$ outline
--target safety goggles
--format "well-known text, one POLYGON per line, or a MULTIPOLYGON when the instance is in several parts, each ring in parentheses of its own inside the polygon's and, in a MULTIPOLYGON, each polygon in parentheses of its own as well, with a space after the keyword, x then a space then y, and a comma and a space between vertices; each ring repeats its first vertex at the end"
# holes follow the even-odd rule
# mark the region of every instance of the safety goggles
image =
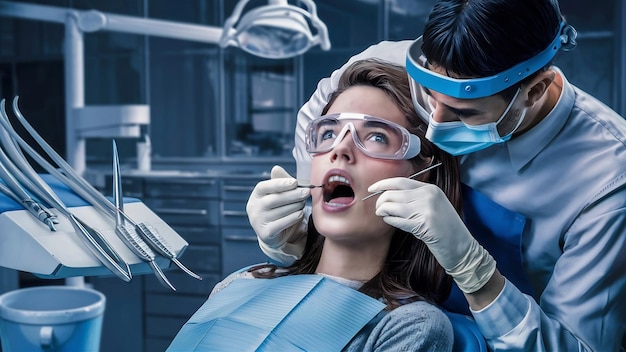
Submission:
POLYGON ((380 118, 357 113, 341 113, 325 115, 311 121, 307 129, 305 139, 308 153, 315 154, 328 152, 337 146, 343 139, 346 133, 350 131, 354 143, 365 155, 375 158, 400 160, 413 158, 419 154, 421 146, 419 137, 411 133, 405 128, 393 122, 380 118))
POLYGON ((422 86, 445 95, 461 99, 472 99, 485 97, 493 95, 521 81, 545 66, 553 59, 559 49, 570 50, 575 46, 576 30, 571 26, 562 21, 559 31, 550 45, 537 55, 504 71, 493 76, 467 79, 455 79, 429 70, 427 66, 427 60, 422 51, 423 38, 421 36, 412 43, 407 53, 406 68, 410 78, 412 92, 418 91, 418 85, 422 86))

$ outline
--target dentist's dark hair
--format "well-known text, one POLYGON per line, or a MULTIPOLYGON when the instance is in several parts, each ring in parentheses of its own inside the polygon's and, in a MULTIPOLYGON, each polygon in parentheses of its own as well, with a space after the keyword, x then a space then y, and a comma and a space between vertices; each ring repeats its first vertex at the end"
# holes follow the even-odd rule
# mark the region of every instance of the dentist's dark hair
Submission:
MULTIPOLYGON (((562 18, 555 0, 441 0, 436 2, 424 27, 422 51, 428 60, 429 64, 441 67, 452 77, 485 77, 495 75, 531 58, 547 48, 558 32, 562 18)), ((513 97, 519 83, 499 93, 507 100, 513 97)), ((535 77, 539 70, 525 79, 522 83, 535 77)))
MULTIPOLYGON (((434 184, 442 189, 457 211, 461 210, 461 189, 458 162, 456 158, 442 151, 425 138, 426 124, 417 114, 413 106, 407 74, 404 67, 373 59, 355 62, 346 69, 340 78, 337 90, 330 95, 328 104, 323 110, 324 115, 338 96, 350 88, 356 86, 370 86, 380 89, 387 94, 407 118, 409 131, 421 139, 421 153, 410 161, 415 164, 415 170, 423 169, 432 163, 440 161, 443 165, 425 174, 421 181, 434 184)), ((359 291, 377 299, 382 298, 390 310, 414 301, 423 300, 435 304, 442 304, 449 295, 452 284, 452 279, 439 264, 424 243, 411 234, 397 229, 393 236, 385 262, 379 273, 361 287, 359 291)), ((308 223, 308 233, 306 246, 302 258, 287 268, 286 272, 276 271, 276 267, 271 265, 269 272, 257 271, 259 266, 250 269, 258 277, 273 277, 296 274, 313 274, 319 262, 323 248, 324 238, 316 229, 311 216, 308 223)))

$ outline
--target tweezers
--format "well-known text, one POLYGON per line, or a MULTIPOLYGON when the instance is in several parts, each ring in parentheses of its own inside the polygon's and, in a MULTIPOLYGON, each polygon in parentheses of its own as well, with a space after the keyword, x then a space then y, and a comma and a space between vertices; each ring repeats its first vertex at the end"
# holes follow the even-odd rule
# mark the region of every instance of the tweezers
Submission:
MULTIPOLYGON (((116 210, 116 224, 123 225, 120 227, 125 229, 134 231, 139 234, 142 238, 147 239, 156 251, 171 261, 187 274, 198 280, 202 280, 202 278, 183 265, 178 259, 176 255, 164 238, 154 229, 150 226, 143 223, 136 223, 127 216, 125 214, 123 210, 123 199, 122 186, 118 152, 115 140, 113 140, 113 193, 114 203, 116 210), (126 218, 131 225, 129 229, 124 224, 126 218)), ((156 264, 153 267, 161 283, 175 290, 174 286, 170 283, 156 264)), ((147 253, 153 259, 154 255, 149 247, 145 246, 142 251, 147 253)), ((139 243, 146 244, 139 238, 139 243)), ((152 259, 149 264, 154 264, 152 259)))
POLYGON ((122 197, 122 186, 119 162, 119 158, 115 140, 113 140, 113 203, 117 210, 116 215, 116 233, 138 257, 149 263, 157 278, 163 285, 170 288, 175 291, 176 290, 156 263, 156 256, 152 250, 137 234, 133 226, 127 227, 122 216, 124 204, 122 197))

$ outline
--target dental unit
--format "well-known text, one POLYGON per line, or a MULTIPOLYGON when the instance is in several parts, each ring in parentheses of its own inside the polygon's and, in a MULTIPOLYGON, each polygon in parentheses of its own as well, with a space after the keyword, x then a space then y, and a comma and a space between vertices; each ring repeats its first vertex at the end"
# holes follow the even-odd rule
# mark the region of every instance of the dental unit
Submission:
MULTIPOLYGON (((110 216, 115 219, 122 215, 124 221, 128 222, 140 236, 137 240, 133 240, 131 245, 134 249, 137 245, 149 250, 141 249, 140 252, 151 256, 151 249, 145 246, 144 240, 155 250, 170 260, 186 273, 196 279, 202 280, 202 278, 187 268, 177 259, 176 255, 165 239, 153 228, 143 223, 137 223, 127 216, 119 206, 115 206, 78 174, 61 156, 56 153, 28 122, 21 113, 17 105, 19 97, 15 97, 13 104, 14 113, 18 120, 40 146, 59 167, 63 172, 59 173, 56 169, 42 158, 24 141, 15 133, 13 134, 15 139, 28 153, 34 159, 47 171, 61 180, 77 193, 104 213, 108 211, 110 216)), ((114 176, 114 199, 116 195, 121 199, 121 176, 119 172, 119 160, 116 147, 114 147, 114 164, 113 168, 114 176)), ((166 286, 172 286, 168 282, 166 286)))
MULTIPOLYGON (((0 152, 0 160, 6 172, 2 174, 10 198, 16 201, 29 194, 20 192, 19 182, 38 199, 53 207, 64 216, 55 230, 64 234, 56 239, 71 240, 65 236, 68 229, 66 218, 73 229, 89 252, 94 257, 111 272, 126 282, 132 279, 131 266, 140 273, 147 271, 139 263, 147 263, 162 284, 174 290, 174 286, 165 277, 160 267, 167 268, 169 260, 195 279, 202 279, 181 264, 177 257, 188 244, 141 202, 129 203, 133 210, 126 213, 121 205, 121 186, 116 187, 113 200, 118 202, 117 207, 80 176, 51 148, 26 120, 19 110, 16 97, 13 102, 13 110, 19 121, 46 153, 60 168, 55 167, 38 154, 12 127, 5 109, 5 100, 0 101, 0 135, 3 148, 0 152), (41 176, 34 171, 19 146, 44 169, 91 206, 69 208, 41 176), (109 221, 104 221, 102 213, 116 221, 113 231, 109 221), (146 241, 165 257, 161 258, 156 256, 146 241), (163 259, 168 259, 164 264, 163 259)), ((35 268, 31 268, 32 264, 14 263, 17 256, 2 250, 3 266, 29 271, 43 277, 68 277, 77 273, 95 275, 105 274, 92 259, 84 261, 76 268, 77 263, 67 263, 59 265, 66 255, 70 262, 75 261, 75 257, 66 254, 79 250, 75 244, 61 249, 38 237, 44 236, 39 225, 18 220, 14 212, 5 212, 0 217, 0 225, 5 221, 4 216, 15 217, 9 227, 20 227, 37 243, 35 252, 48 251, 52 258, 35 261, 35 268), (54 251, 65 252, 59 254, 54 251)), ((29 210, 28 214, 47 225, 47 235, 55 234, 48 224, 56 218, 45 218, 43 213, 29 210)), ((33 242, 21 236, 17 241, 26 247, 33 247, 33 242)), ((119 180, 119 160, 115 154, 114 165, 114 176, 119 180)), ((9 241, 19 236, 9 229, 6 235, 9 241)), ((30 203, 18 202, 24 206, 30 203)))
POLYGON ((16 167, 12 167, 13 173, 21 178, 30 180, 31 184, 29 189, 37 197, 52 206, 68 219, 75 232, 83 243, 96 258, 112 272, 124 281, 130 281, 132 277, 128 264, 121 259, 101 232, 90 226, 78 216, 74 215, 66 205, 46 183, 34 170, 21 153, 17 149, 12 139, 10 139, 7 129, 8 118, 4 110, 4 99, 0 103, 0 122, 3 128, 0 139, 3 147, 13 159, 3 158, 6 165, 19 165, 19 169, 16 167))
MULTIPOLYGON (((28 123, 17 107, 17 96, 13 102, 13 111, 16 118, 44 152, 40 154, 12 128, 2 100, 0 112, 0 133, 3 147, 0 151, 0 175, 3 181, 0 185, 0 204, 8 206, 0 211, 3 244, 0 248, 0 266, 28 272, 44 278, 78 278, 85 276, 114 275, 129 282, 133 275, 153 272, 164 286, 174 289, 161 270, 174 265, 193 278, 203 279, 182 264, 179 258, 188 246, 186 241, 139 199, 122 199, 121 186, 118 182, 116 205, 81 177, 86 168, 85 145, 87 138, 138 137, 141 127, 150 124, 150 106, 144 105, 86 106, 84 96, 84 34, 102 31, 129 33, 237 47, 256 56, 276 59, 297 56, 318 45, 324 50, 331 49, 326 26, 317 16, 315 4, 310 0, 300 1, 298 6, 288 4, 287 0, 268 0, 269 4, 244 14, 247 0, 241 0, 223 28, 106 13, 95 10, 83 11, 58 7, 0 0, 0 15, 62 24, 65 28, 64 42, 66 130, 65 159, 58 155, 28 123), (38 175, 28 161, 33 160, 48 173, 38 175)), ((113 164, 119 166, 119 159, 113 164)))

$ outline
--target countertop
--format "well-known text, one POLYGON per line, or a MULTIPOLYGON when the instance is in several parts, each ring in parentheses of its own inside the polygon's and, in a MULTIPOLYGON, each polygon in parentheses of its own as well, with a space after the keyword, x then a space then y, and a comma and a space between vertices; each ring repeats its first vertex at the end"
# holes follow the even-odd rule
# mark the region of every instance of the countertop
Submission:
MULTIPOLYGON (((269 179, 270 175, 269 171, 264 172, 260 172, 253 170, 207 170, 203 171, 193 170, 152 169, 150 170, 126 169, 122 168, 120 171, 122 176, 131 177, 136 177, 150 179, 158 178, 159 179, 190 179, 213 178, 244 179, 269 179)), ((106 183, 106 179, 112 175, 112 170, 104 168, 98 169, 91 168, 86 170, 83 176, 91 185, 98 187, 104 187, 106 183)))

